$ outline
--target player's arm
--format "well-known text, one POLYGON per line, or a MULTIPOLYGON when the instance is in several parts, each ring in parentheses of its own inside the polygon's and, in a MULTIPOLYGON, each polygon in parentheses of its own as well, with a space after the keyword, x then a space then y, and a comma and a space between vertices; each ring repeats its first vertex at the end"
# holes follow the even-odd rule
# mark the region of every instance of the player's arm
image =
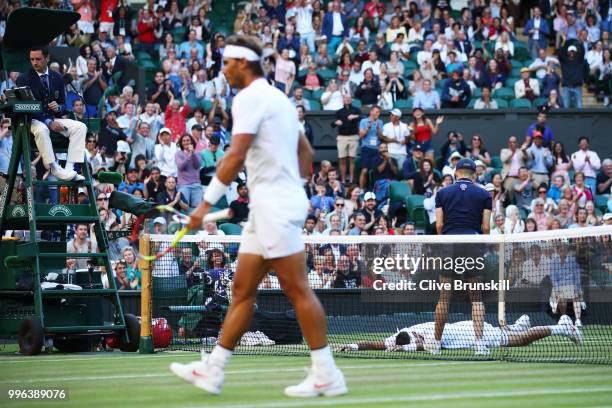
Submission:
POLYGON ((436 210, 436 230, 438 235, 442 235, 443 228, 444 224, 444 215, 443 210, 441 207, 437 207, 436 210))
POLYGON ((301 177, 306 178, 310 176, 312 165, 315 155, 314 151, 304 133, 300 132, 298 144, 298 156, 300 173, 301 177))
POLYGON ((386 349, 384 341, 372 341, 368 342, 363 342, 347 344, 341 345, 336 347, 336 351, 341 352, 351 351, 372 350, 384 350, 386 349))
POLYGON ((204 216, 209 213, 212 207, 224 193, 228 186, 236 177, 239 171, 243 168, 247 153, 254 136, 253 134, 237 134, 232 136, 232 142, 230 147, 224 155, 223 159, 219 163, 217 168, 216 175, 208 188, 203 200, 200 204, 191 214, 189 226, 192 229, 198 229, 202 227, 202 221, 204 216))
POLYGON ((483 209, 482 222, 482 233, 486 235, 490 234, 490 226, 491 210, 487 209, 485 209, 484 211, 483 209))

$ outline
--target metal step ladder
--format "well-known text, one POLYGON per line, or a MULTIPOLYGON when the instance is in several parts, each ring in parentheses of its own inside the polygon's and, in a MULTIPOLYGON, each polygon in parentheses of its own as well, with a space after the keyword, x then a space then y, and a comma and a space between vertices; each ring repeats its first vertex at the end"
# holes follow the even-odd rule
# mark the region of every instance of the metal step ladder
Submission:
MULTIPOLYGON (((31 113, 39 111, 41 103, 34 101, 8 102, 0 105, 0 109, 13 116, 13 149, 8 170, 8 179, 0 194, 0 233, 4 236, 6 230, 19 230, 28 231, 26 242, 18 241, 10 249, 2 248, 1 253, 5 271, 13 271, 13 277, 31 271, 33 283, 30 292, 0 285, 0 299, 18 298, 25 309, 30 309, 30 321, 39 323, 45 338, 49 339, 95 335, 115 332, 120 342, 126 344, 130 343, 129 332, 123 312, 108 256, 109 243, 96 206, 95 195, 89 167, 84 163, 81 167, 85 180, 75 182, 34 180, 31 167, 33 143, 30 138, 31 113), (104 268, 108 278, 109 289, 102 288, 101 274, 90 268, 85 280, 77 283, 83 290, 41 289, 41 278, 50 272, 61 274, 68 258, 89 258, 97 261, 97 268, 104 268), (67 251, 67 240, 66 233, 69 225, 79 223, 93 224, 99 253, 72 253, 67 251), (34 188, 55 187, 61 199, 61 189, 68 188, 75 201, 52 204, 34 202, 34 188), (23 179, 25 186, 25 199, 18 203, 11 203, 11 197, 16 181, 19 163, 22 159, 23 179), (89 204, 76 204, 78 187, 85 187, 89 198, 89 204), (114 309, 112 322, 102 322, 103 311, 109 301, 114 309), (52 231, 59 241, 44 241, 37 238, 42 231, 52 231), (22 300, 29 297, 31 304, 22 300)), ((68 138, 55 134, 51 134, 55 154, 67 152, 68 138)), ((14 332, 19 327, 8 327, 19 323, 0 320, 0 331, 14 332)))

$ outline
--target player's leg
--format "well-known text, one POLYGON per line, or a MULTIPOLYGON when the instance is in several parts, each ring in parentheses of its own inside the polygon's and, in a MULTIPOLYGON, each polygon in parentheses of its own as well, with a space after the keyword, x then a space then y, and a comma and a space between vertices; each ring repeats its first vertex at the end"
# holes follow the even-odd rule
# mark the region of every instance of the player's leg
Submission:
POLYGON ((578 345, 582 344, 583 339, 579 328, 572 324, 571 318, 564 314, 559 320, 558 325, 544 326, 537 326, 524 331, 514 332, 506 332, 508 337, 508 346, 512 347, 519 346, 525 346, 530 344, 535 341, 554 335, 566 337, 573 342, 578 345))
POLYGON ((237 267, 232 285, 232 299, 223 323, 222 331, 218 343, 221 346, 231 351, 235 346, 249 326, 254 312, 254 306, 256 302, 256 294, 258 285, 263 279, 269 268, 267 261, 263 259, 260 255, 245 253, 240 253, 238 257, 237 267))
MULTIPOLYGON (((475 290, 469 292, 470 299, 472 306, 472 319, 474 326, 475 336, 476 340, 482 339, 483 333, 483 328, 485 311, 484 304, 482 300, 482 296, 481 291, 475 290)), ((467 279, 469 283, 475 283, 480 281, 477 277, 472 277, 467 279)))
MULTIPOLYGON (((436 306, 435 313, 434 344, 426 343, 423 347, 432 354, 440 354, 441 341, 445 325, 448 319, 448 312, 449 306, 452 296, 452 289, 441 289, 438 302, 436 306)), ((452 279, 448 276, 440 275, 439 280, 440 284, 450 284, 452 287, 452 279)))
POLYGON ((282 289, 285 294, 291 301, 304 336, 310 348, 314 350, 327 346, 327 326, 323 308, 315 294, 309 286, 305 268, 306 262, 305 257, 303 252, 285 257, 274 259, 269 261, 271 266, 275 271, 282 289))
POLYGON ((265 274, 268 270, 266 261, 259 255, 240 252, 237 267, 232 286, 232 300, 224 321, 221 335, 218 345, 214 347, 210 355, 203 354, 202 359, 188 364, 172 363, 170 367, 171 371, 179 377, 212 394, 218 394, 223 384, 224 375, 223 371, 231 356, 236 343, 248 328, 253 314, 257 287, 265 274))
POLYGON ((343 375, 336 366, 330 349, 327 343, 327 323, 322 305, 308 284, 307 274, 305 267, 306 263, 304 251, 284 257, 269 260, 271 266, 275 271, 282 289, 292 303, 303 334, 311 350, 312 366, 312 372, 301 384, 285 388, 285 394, 294 397, 312 397, 321 395, 330 396, 340 395, 347 392, 346 384, 343 375))
POLYGON ((573 300, 573 307, 575 320, 575 324, 578 328, 582 326, 581 318, 582 306, 580 301, 578 297, 573 300))

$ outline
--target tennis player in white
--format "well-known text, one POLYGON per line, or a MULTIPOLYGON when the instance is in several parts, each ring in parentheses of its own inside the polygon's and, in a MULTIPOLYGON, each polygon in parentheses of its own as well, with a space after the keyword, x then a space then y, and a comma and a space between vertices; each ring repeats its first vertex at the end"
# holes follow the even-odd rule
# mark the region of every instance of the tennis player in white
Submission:
POLYGON ((305 136, 299 132, 297 112, 284 94, 266 82, 261 67, 262 48, 258 40, 250 37, 234 36, 226 40, 223 72, 231 85, 240 90, 232 102, 233 127, 231 145, 217 168, 217 172, 207 189, 202 203, 191 215, 190 228, 201 229, 203 218, 224 194, 227 187, 242 168, 246 165, 250 202, 249 221, 244 229, 232 291, 232 301, 226 316, 217 346, 201 360, 188 364, 173 363, 170 368, 179 377, 212 394, 218 394, 223 383, 224 369, 232 354, 233 349, 249 325, 254 311, 257 287, 269 270, 274 269, 284 292, 292 302, 304 336, 311 350, 312 371, 300 384, 285 388, 285 395, 294 397, 336 396, 347 392, 344 376, 335 364, 327 340, 326 318, 320 302, 308 285, 304 247, 301 237, 302 225, 307 216, 308 202, 302 183, 302 177, 308 177, 314 154, 305 136))
MULTIPOLYGON (((482 342, 490 348, 526 346, 538 340, 554 335, 564 336, 576 344, 582 344, 582 334, 567 315, 563 315, 559 320, 557 325, 531 327, 529 316, 523 314, 514 324, 503 327, 495 327, 488 323, 484 322, 482 342)), ((377 350, 398 351, 425 351, 424 344, 434 338, 435 322, 426 322, 402 329, 383 341, 377 341, 347 344, 338 347, 337 351, 377 350)), ((443 331, 441 342, 441 349, 471 349, 477 343, 473 321, 462 321, 445 325, 443 331)))

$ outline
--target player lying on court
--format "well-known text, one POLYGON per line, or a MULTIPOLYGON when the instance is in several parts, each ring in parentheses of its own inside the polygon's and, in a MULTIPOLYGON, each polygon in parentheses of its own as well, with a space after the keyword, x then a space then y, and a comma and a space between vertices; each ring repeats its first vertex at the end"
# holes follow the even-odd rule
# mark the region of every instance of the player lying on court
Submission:
MULTIPOLYGON (((530 318, 526 315, 522 315, 514 324, 503 327, 495 327, 488 323, 484 322, 483 339, 487 347, 493 348, 504 347, 515 347, 526 346, 538 340, 551 336, 564 336, 576 344, 582 344, 582 335, 579 329, 573 325, 571 318, 565 315, 560 318, 557 325, 530 327, 530 318)), ((434 338, 435 322, 426 322, 403 329, 382 341, 363 342, 343 345, 336 348, 337 351, 378 350, 415 352, 425 350, 424 344, 434 338)), ((441 343, 441 349, 472 349, 477 345, 473 321, 461 321, 453 324, 446 324, 444 328, 441 343)))

